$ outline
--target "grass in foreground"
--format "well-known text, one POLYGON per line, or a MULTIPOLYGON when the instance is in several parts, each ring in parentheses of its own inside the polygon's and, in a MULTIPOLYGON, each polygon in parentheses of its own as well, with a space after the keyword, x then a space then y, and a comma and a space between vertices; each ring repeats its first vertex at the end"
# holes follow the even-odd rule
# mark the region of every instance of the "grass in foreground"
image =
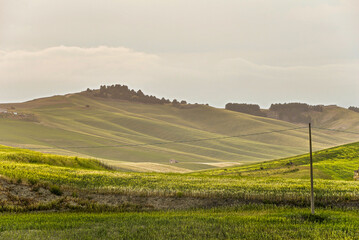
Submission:
POLYGON ((43 213, 21 214, 0 214, 0 239, 7 239, 264 239, 359 239, 359 234, 359 212, 354 210, 340 210, 318 209, 316 217, 310 217, 308 209, 304 209, 288 207, 278 207, 271 205, 247 205, 238 207, 203 210, 159 212, 127 213, 43 213))
MULTIPOLYGON (((3 161, 0 161, 0 174, 16 181, 20 180, 31 183, 44 183, 48 185, 65 186, 73 188, 80 188, 84 190, 93 190, 102 192, 119 193, 129 195, 152 196, 168 196, 210 198, 233 198, 249 202, 251 201, 269 203, 278 203, 293 204, 302 206, 308 204, 310 184, 308 180, 284 178, 267 176, 261 177, 255 176, 223 175, 217 176, 207 175, 207 173, 199 173, 195 175, 181 174, 137 173, 119 172, 108 170, 83 169, 71 167, 57 166, 41 163, 29 163, 30 161, 9 160, 5 157, 3 161)), ((315 195, 317 204, 324 206, 347 204, 351 205, 359 203, 359 182, 336 180, 321 180, 319 179, 315 181, 315 195)), ((83 159, 84 163, 88 160, 83 159)))
MULTIPOLYGON (((266 178, 215 176, 193 176, 181 174, 131 173, 77 169, 46 165, 21 163, 4 161, 0 163, 0 174, 15 180, 20 179, 31 182, 43 182, 60 186, 67 186, 89 190, 97 190, 118 193, 138 195, 179 196, 207 197, 236 198, 250 201, 255 200, 273 202, 294 202, 298 204, 305 204, 308 202, 309 190, 310 185, 308 180, 294 179, 286 179, 270 177, 266 178)), ((324 204, 346 202, 354 202, 359 200, 359 182, 347 181, 321 180, 315 180, 315 187, 316 198, 318 202, 324 204)))

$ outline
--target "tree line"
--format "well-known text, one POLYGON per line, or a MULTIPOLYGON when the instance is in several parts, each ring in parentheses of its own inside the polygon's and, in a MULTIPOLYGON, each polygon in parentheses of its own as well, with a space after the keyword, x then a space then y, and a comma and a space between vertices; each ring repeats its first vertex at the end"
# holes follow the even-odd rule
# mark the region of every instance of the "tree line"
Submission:
POLYGON ((291 122, 304 123, 310 122, 311 119, 308 113, 310 111, 323 112, 323 105, 311 105, 303 103, 282 103, 284 104, 279 103, 271 104, 269 111, 260 109, 260 106, 256 104, 234 103, 228 103, 225 105, 225 109, 233 111, 240 112, 257 116, 270 117, 274 117, 274 118, 291 122))
POLYGON ((288 121, 290 122, 305 123, 311 122, 311 117, 307 113, 310 111, 322 112, 323 110, 323 106, 321 105, 311 105, 303 103, 288 103, 280 104, 282 103, 278 103, 276 104, 271 104, 271 105, 269 109, 270 111, 275 113, 277 119, 288 121))
POLYGON ((359 113, 359 108, 358 107, 350 106, 348 109, 355 112, 359 113))
POLYGON ((171 100, 163 98, 158 98, 152 95, 148 95, 144 94, 141 90, 135 91, 134 89, 130 89, 125 85, 115 84, 117 85, 113 85, 107 86, 102 84, 99 89, 92 90, 88 88, 85 93, 88 95, 96 97, 116 99, 138 102, 150 104, 161 104, 186 105, 187 103, 185 100, 179 101, 175 99, 171 100))
POLYGON ((237 103, 228 103, 225 105, 225 109, 238 112, 254 115, 259 116, 266 116, 266 114, 265 113, 261 111, 260 106, 255 104, 237 103))
POLYGON ((275 104, 271 104, 269 110, 279 112, 285 112, 289 111, 302 112, 314 111, 321 112, 323 111, 323 106, 321 105, 311 105, 303 103, 286 103, 280 104, 282 103, 277 103, 275 104))

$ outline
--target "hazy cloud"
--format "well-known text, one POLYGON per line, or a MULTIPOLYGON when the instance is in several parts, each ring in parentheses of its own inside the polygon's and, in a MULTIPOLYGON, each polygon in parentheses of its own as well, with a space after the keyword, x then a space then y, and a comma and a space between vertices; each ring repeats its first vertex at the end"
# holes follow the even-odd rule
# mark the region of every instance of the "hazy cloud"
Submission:
POLYGON ((267 0, 195 0, 101 0, 52 1, 44 0, 0 0, 0 102, 26 100, 41 96, 79 91, 89 87, 94 88, 102 84, 122 83, 150 93, 169 98, 184 98, 192 102, 207 102, 221 107, 227 102, 255 102, 265 106, 274 101, 303 101, 311 103, 337 103, 344 106, 359 105, 358 93, 359 31, 359 4, 357 0, 313 0, 309 1, 267 0))
POLYGON ((68 0, 58 1, 38 0, 34 1, 20 0, 0 0, 0 49, 12 50, 21 49, 42 49, 60 45, 85 47, 110 46, 123 46, 140 51, 159 54, 180 53, 224 53, 245 58, 262 64, 293 65, 313 63, 320 64, 332 63, 346 59, 359 58, 359 5, 357 0, 314 0, 310 1, 266 0, 246 0, 242 1, 232 0, 221 1, 215 0, 173 0, 169 1, 155 0, 105 0, 101 1, 87 0, 68 0))
POLYGON ((303 101, 313 103, 338 103, 344 105, 348 105, 357 103, 356 93, 359 88, 359 83, 356 79, 359 75, 359 62, 343 64, 334 64, 315 66, 292 66, 288 67, 257 64, 242 58, 231 58, 215 55, 158 55, 139 52, 123 47, 116 48, 103 46, 92 48, 58 46, 37 51, 9 51, 0 53, 0 101, 23 101, 39 96, 44 96, 84 90, 88 87, 97 88, 102 84, 126 84, 136 89, 140 88, 149 93, 171 98, 186 99, 192 102, 204 102, 219 106, 223 106, 227 102, 257 102, 264 106, 275 101, 303 101))

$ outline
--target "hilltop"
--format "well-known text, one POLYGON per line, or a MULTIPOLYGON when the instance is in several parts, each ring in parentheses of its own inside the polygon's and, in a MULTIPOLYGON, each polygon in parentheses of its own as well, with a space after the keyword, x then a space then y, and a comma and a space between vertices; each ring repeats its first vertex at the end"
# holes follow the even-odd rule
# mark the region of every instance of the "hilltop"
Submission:
MULTIPOLYGON (((0 118, 0 144, 33 149, 48 153, 86 157, 94 157, 118 168, 137 171, 182 172, 257 162, 305 153, 308 147, 308 134, 304 124, 295 124, 275 119, 220 109, 205 105, 188 103, 184 101, 161 99, 120 86, 121 91, 113 91, 117 88, 104 88, 97 90, 90 90, 80 93, 37 99, 23 103, 0 105, 1 109, 7 109, 7 113, 0 118), (273 133, 267 134, 228 138, 228 136, 246 135, 273 131, 273 133), (274 132, 299 127, 305 128, 280 132, 274 132), (208 141, 195 141, 208 138, 216 138, 208 141), (170 164, 172 158, 176 163, 170 164), (180 143, 165 143, 176 141, 180 143)), ((356 129, 359 114, 351 111, 350 114, 343 110, 333 109, 314 122, 315 126, 348 130, 356 129)), ((321 149, 354 141, 358 137, 350 134, 313 129, 314 149, 321 149)))

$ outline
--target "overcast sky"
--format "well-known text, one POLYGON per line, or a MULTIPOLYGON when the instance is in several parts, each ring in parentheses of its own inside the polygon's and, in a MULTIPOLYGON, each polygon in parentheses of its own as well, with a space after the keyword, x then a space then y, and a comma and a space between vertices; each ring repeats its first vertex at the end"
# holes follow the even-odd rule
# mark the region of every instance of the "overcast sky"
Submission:
POLYGON ((103 0, 99 1, 83 0, 0 0, 0 102, 10 102, 30 100, 35 98, 80 91, 88 88, 97 88, 103 84, 126 84, 131 88, 142 89, 145 93, 168 98, 184 99, 190 102, 208 103, 222 108, 226 102, 257 103, 266 108, 273 102, 289 102, 298 101, 313 104, 336 104, 347 107, 352 105, 359 106, 359 0, 240 0, 103 0))

